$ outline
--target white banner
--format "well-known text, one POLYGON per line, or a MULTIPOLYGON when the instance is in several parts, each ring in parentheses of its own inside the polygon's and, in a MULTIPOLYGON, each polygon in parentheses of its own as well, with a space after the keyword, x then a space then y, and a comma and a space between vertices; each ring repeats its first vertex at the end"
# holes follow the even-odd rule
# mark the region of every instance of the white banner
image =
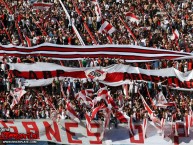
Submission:
POLYGON ((5 54, 8 56, 14 56, 18 57, 30 55, 32 56, 36 56, 40 55, 45 57, 49 57, 53 59, 63 60, 61 59, 70 60, 79 60, 85 58, 97 58, 101 57, 106 58, 110 58, 114 59, 115 58, 125 60, 129 62, 137 62, 156 61, 164 59, 171 60, 172 60, 193 58, 193 54, 192 53, 188 53, 175 51, 171 51, 160 49, 151 48, 132 45, 106 45, 84 46, 62 45, 51 44, 49 43, 45 43, 40 45, 32 47, 27 47, 8 45, 0 45, 0 55, 4 56, 5 54))
POLYGON ((118 128, 114 128, 111 123, 112 129, 106 129, 104 138, 101 142, 99 138, 102 129, 100 124, 96 121, 91 123, 92 131, 91 133, 86 127, 86 122, 82 120, 80 124, 67 120, 62 120, 58 123, 51 120, 45 119, 47 120, 41 119, 43 120, 25 120, 3 121, 1 119, 0 123, 1 135, 0 133, 1 140, 12 140, 16 138, 16 140, 22 140, 22 139, 26 140, 26 138, 31 140, 46 141, 54 142, 60 144, 67 144, 88 145, 97 144, 101 145, 120 144, 132 144, 137 145, 141 144, 150 145, 164 145, 162 144, 171 145, 176 145, 181 144, 179 145, 193 144, 193 135, 192 128, 190 128, 190 133, 189 137, 185 137, 184 123, 180 122, 177 123, 177 128, 178 136, 174 136, 171 123, 166 122, 166 125, 164 126, 164 130, 163 134, 159 134, 156 128, 149 123, 147 125, 147 129, 145 134, 146 138, 143 138, 144 133, 143 129, 142 124, 134 124, 134 136, 129 133, 127 126, 127 124, 118 124, 118 128))
POLYGON ((68 78, 73 78, 84 79, 89 78, 95 80, 99 80, 100 82, 110 86, 117 86, 128 83, 132 80, 149 81, 156 82, 154 83, 162 82, 167 80, 166 84, 173 86, 173 83, 176 88, 184 88, 189 89, 193 88, 193 71, 188 71, 190 72, 183 73, 178 70, 174 68, 170 68, 155 70, 148 70, 130 66, 128 65, 118 64, 106 67, 78 68, 65 67, 57 64, 49 63, 38 62, 36 63, 25 64, 21 63, 15 63, 9 64, 11 72, 18 78, 25 78, 26 80, 25 85, 30 87, 37 86, 44 86, 50 84, 54 78, 58 77, 59 79, 68 78))

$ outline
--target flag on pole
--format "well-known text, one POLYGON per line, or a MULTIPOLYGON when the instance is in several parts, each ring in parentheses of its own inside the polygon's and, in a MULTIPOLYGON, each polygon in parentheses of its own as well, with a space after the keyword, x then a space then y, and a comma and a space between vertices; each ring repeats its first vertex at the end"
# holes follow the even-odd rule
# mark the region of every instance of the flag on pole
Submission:
POLYGON ((186 137, 188 137, 190 133, 190 122, 191 118, 190 120, 190 115, 186 115, 184 118, 184 125, 185 129, 184 127, 186 137))
POLYGON ((10 95, 13 97, 12 104, 11 103, 10 107, 12 110, 16 104, 17 105, 20 101, 20 100, 26 92, 26 91, 21 88, 15 88, 14 91, 10 91, 10 95))
POLYGON ((129 12, 125 13, 126 17, 132 22, 136 22, 138 24, 140 22, 140 18, 133 13, 129 12))
POLYGON ((91 131, 91 120, 90 116, 86 113, 85 112, 86 125, 89 131, 91 131))
POLYGON ((98 33, 106 32, 107 33, 111 34, 117 30, 108 22, 106 21, 105 20, 98 31, 98 33))
POLYGON ((176 29, 174 30, 172 30, 172 36, 170 36, 171 41, 172 40, 175 40, 179 39, 179 35, 180 35, 178 30, 176 29))
POLYGON ((48 3, 40 2, 36 2, 34 3, 33 4, 33 9, 46 9, 50 8, 53 4, 54 3, 48 3))
POLYGON ((161 120, 160 122, 159 118, 156 117, 153 112, 149 106, 146 102, 142 95, 140 93, 140 96, 142 100, 145 110, 147 111, 149 116, 153 123, 154 127, 155 127, 160 130, 161 130, 161 120))
POLYGON ((66 114, 73 120, 78 123, 80 123, 80 121, 77 115, 75 110, 74 109, 73 105, 69 102, 67 102, 66 107, 66 114))
POLYGON ((31 41, 31 40, 28 36, 24 35, 24 37, 26 41, 28 47, 31 47, 32 46, 31 41))
POLYGON ((143 137, 145 140, 147 126, 147 118, 145 118, 144 117, 142 126, 143 130, 143 137))
POLYGON ((93 119, 98 112, 100 110, 104 108, 105 106, 106 105, 101 105, 99 106, 94 108, 92 111, 91 119, 93 119))

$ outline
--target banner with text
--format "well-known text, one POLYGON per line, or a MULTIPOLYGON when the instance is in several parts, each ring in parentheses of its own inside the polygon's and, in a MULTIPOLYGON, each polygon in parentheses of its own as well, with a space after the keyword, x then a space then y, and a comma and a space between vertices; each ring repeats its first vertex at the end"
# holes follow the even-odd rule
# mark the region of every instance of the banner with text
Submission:
POLYGON ((47 120, 41 119, 43 120, 25 120, 3 121, 1 119, 0 123, 1 135, 0 133, 1 140, 26 140, 30 139, 31 140, 48 141, 57 143, 62 144, 76 144, 81 145, 81 144, 85 145, 100 144, 106 145, 115 144, 127 144, 131 143, 134 144, 157 145, 161 144, 174 145, 179 145, 177 144, 183 145, 188 143, 193 145, 193 133, 191 127, 190 134, 187 138, 185 135, 185 128, 183 122, 178 122, 175 127, 173 127, 175 123, 172 124, 168 122, 164 127, 164 131, 161 134, 157 132, 157 129, 149 123, 147 125, 147 130, 145 133, 141 124, 134 124, 134 135, 130 134, 127 127, 127 124, 119 124, 118 128, 111 127, 111 129, 106 129, 104 137, 102 141, 100 139, 101 130, 102 130, 100 123, 96 121, 91 123, 92 133, 87 129, 85 121, 81 121, 79 124, 68 120, 62 120, 58 123, 51 120, 47 120), (177 137, 174 133, 174 128, 175 128, 178 133, 177 137), (144 133, 146 137, 144 140, 144 133))
POLYGON ((148 70, 130 66, 128 65, 118 64, 106 67, 81 68, 77 68, 65 67, 57 64, 49 63, 38 62, 36 63, 13 63, 9 64, 10 66, 10 71, 15 77, 20 78, 25 78, 25 86, 31 87, 38 86, 45 86, 51 84, 52 80, 57 77, 62 80, 65 77, 70 78, 87 79, 89 78, 94 80, 98 80, 102 83, 111 86, 118 86, 124 84, 129 84, 131 79, 132 80, 151 81, 156 83, 166 81, 165 84, 170 85, 168 86, 173 86, 178 89, 178 88, 182 88, 193 89, 193 71, 188 71, 190 72, 183 73, 174 68, 169 68, 157 70, 148 70))

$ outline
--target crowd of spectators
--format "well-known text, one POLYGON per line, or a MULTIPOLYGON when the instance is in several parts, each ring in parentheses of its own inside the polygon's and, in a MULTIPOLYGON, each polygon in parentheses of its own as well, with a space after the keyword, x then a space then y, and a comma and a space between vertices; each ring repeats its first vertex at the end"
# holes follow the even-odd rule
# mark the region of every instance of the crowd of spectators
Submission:
MULTIPOLYGON (((27 92, 21 99, 17 105, 16 104, 12 110, 10 107, 14 98, 10 93, 10 91, 6 91, 5 85, 4 88, 0 93, 0 114, 2 119, 49 119, 52 115, 52 111, 56 109, 60 119, 66 119, 70 118, 66 114, 66 100, 62 93, 61 89, 63 89, 65 95, 70 101, 73 105, 78 115, 79 119, 85 119, 84 116, 85 112, 92 112, 93 106, 88 105, 84 103, 80 100, 77 100, 76 95, 79 91, 89 89, 94 89, 93 95, 89 97, 93 100, 97 95, 96 93, 103 85, 96 81, 88 80, 85 82, 77 79, 73 81, 69 79, 65 79, 62 81, 55 79, 51 84, 45 87, 37 88, 24 88, 27 92), (70 86, 70 92, 68 92, 68 86, 70 86), (49 100, 50 104, 47 100, 49 100), (63 88, 60 87, 63 86, 63 88)), ((189 114, 189 113, 193 108, 193 96, 188 92, 174 91, 156 84, 150 83, 139 83, 135 82, 129 86, 129 96, 124 96, 122 86, 118 87, 112 87, 108 86, 108 89, 115 103, 118 108, 113 108, 113 112, 111 118, 111 123, 117 124, 119 122, 117 118, 117 113, 121 107, 123 113, 133 118, 133 122, 138 122, 142 121, 144 117, 148 117, 147 112, 144 107, 141 99, 139 96, 138 89, 144 97, 147 102, 154 112, 159 119, 164 118, 168 121, 183 120, 185 115, 189 114), (169 103, 175 101, 176 106, 162 107, 158 107, 152 106, 150 99, 148 96, 148 92, 154 101, 158 99, 158 95, 161 90, 169 103), (124 98, 120 104, 120 99, 121 95, 124 98)), ((103 111, 99 111, 97 115, 94 119, 98 120, 99 119, 103 120, 104 116, 103 111)), ((105 100, 100 100, 94 107, 101 105, 102 103, 106 104, 105 100)), ((16 81, 14 85, 16 87, 20 86, 19 82, 16 81)))
MULTIPOLYGON (((98 0, 101 10, 102 16, 96 16, 94 4, 89 0, 61 0, 72 18, 70 23, 59 1, 55 0, 43 0, 43 2, 53 4, 48 8, 42 8, 34 7, 33 2, 39 1, 21 0, 16 1, 12 0, 7 0, 6 5, 1 2, 0 9, 0 44, 5 45, 17 45, 28 46, 25 36, 28 36, 33 47, 34 46, 47 42, 62 45, 81 45, 75 33, 73 33, 72 24, 73 22, 86 45, 93 45, 94 42, 82 23, 86 23, 98 44, 112 44, 106 36, 112 37, 112 43, 118 45, 128 44, 133 45, 138 45, 146 47, 152 47, 156 49, 162 49, 187 52, 193 52, 193 4, 191 0, 182 1, 176 0, 122 0, 98 0), (103 20, 110 22, 117 30, 110 35, 97 33, 103 20), (140 18, 140 23, 131 22, 124 14, 129 11, 133 13, 140 18), (180 37, 174 41, 170 39, 172 32, 176 29, 180 32, 180 37), (135 41, 118 17, 121 17, 130 28, 136 39, 135 41), (80 11, 81 15, 77 13, 76 6, 80 11)), ((9 119, 30 119, 50 118, 50 114, 53 107, 46 103, 46 99, 50 100, 60 115, 62 119, 68 118, 65 113, 66 109, 65 107, 66 103, 61 92, 61 84, 62 84, 65 95, 70 99, 75 108, 80 119, 84 119, 84 115, 85 111, 91 111, 91 108, 81 104, 75 99, 75 95, 79 90, 92 89, 96 93, 102 85, 98 82, 90 80, 83 82, 80 80, 75 80, 71 81, 67 79, 60 81, 56 79, 53 83, 48 86, 41 88, 25 88, 27 92, 21 99, 14 109, 10 109, 13 98, 10 94, 11 89, 20 86, 18 79, 10 76, 7 63, 18 63, 25 62, 29 63, 40 62, 61 63, 50 58, 46 58, 40 55, 36 57, 27 56, 25 57, 10 57, 5 55, 2 59, 0 75, 0 118, 9 119), (70 83, 71 91, 68 95, 67 91, 68 83, 70 83)), ((193 100, 191 93, 185 92, 173 91, 164 87, 159 88, 156 84, 137 83, 135 84, 159 118, 165 118, 170 121, 173 117, 179 120, 183 120, 184 115, 193 109, 193 100), (168 102, 172 101, 171 98, 173 97, 177 107, 155 108, 150 103, 146 86, 147 86, 152 98, 155 99, 159 91, 162 90, 168 102)), ((120 58, 111 59, 98 57, 98 59, 84 58, 81 63, 83 67, 104 66, 121 63, 140 67, 146 69, 158 69, 170 67, 174 67, 183 72, 192 70, 192 59, 175 61, 173 60, 162 60, 144 63, 128 63, 120 58)), ((122 107, 123 112, 133 117, 134 121, 140 121, 147 115, 137 90, 131 91, 132 86, 130 86, 130 93, 128 97, 124 97, 123 107, 118 104, 119 91, 123 92, 121 85, 120 87, 108 87, 111 92, 113 99, 117 106, 122 107)), ((75 60, 66 60, 62 63, 70 67, 80 67, 80 63, 75 60)), ((116 123, 116 109, 114 109, 111 119, 116 123)), ((103 118, 103 114, 99 112, 95 119, 103 118)), ((95 95, 90 98, 94 99, 95 95)))
POLYGON ((93 45, 93 41, 87 32, 83 24, 85 21, 94 37, 99 44, 110 44, 106 36, 108 34, 101 34, 97 32, 102 24, 103 20, 110 22, 116 29, 116 31, 110 35, 112 39, 112 44, 125 44, 138 45, 160 49, 174 50, 179 51, 192 52, 193 44, 192 45, 193 27, 192 29, 193 21, 193 8, 191 0, 182 1, 158 0, 157 1, 151 0, 145 1, 147 0, 112 0, 108 1, 104 0, 98 0, 101 11, 101 16, 95 13, 95 7, 92 1, 88 0, 71 0, 63 1, 63 3, 71 17, 71 21, 70 23, 59 1, 55 0, 40 0, 40 2, 47 2, 53 4, 49 7, 41 8, 33 5, 33 1, 27 0, 19 1, 10 0, 6 1, 6 6, 1 4, 0 17, 1 22, 0 27, 1 33, 0 42, 5 45, 9 44, 18 45, 23 45, 27 46, 27 42, 23 43, 22 41, 25 40, 24 35, 27 35, 31 40, 33 46, 46 42, 63 45, 80 45, 80 44, 75 34, 72 30, 72 22, 76 27, 86 45, 93 45), (125 15, 128 12, 133 12, 140 20, 138 23, 130 21, 125 15), (133 40, 133 39, 118 17, 120 16, 130 28, 137 40, 133 40), (176 41, 172 41, 170 37, 175 29, 179 30, 180 38, 176 41), (4 28, 6 29, 10 36, 10 40, 8 37, 4 28), (76 6, 80 11, 79 15, 77 12, 76 6), (18 25, 21 32, 19 32, 16 25, 18 25))

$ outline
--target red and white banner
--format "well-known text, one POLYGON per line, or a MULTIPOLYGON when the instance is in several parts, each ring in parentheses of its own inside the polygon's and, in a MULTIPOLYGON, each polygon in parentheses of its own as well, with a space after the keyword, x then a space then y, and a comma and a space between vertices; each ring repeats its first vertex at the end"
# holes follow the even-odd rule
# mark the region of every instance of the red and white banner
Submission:
POLYGON ((193 54, 192 53, 188 53, 175 51, 171 51, 160 49, 151 48, 138 46, 130 45, 107 45, 85 46, 71 46, 67 45, 65 46, 52 44, 48 43, 45 43, 38 46, 30 47, 26 47, 9 45, 5 46, 6 45, 0 45, 0 55, 4 56, 5 54, 8 56, 14 56, 19 57, 28 55, 35 56, 40 55, 42 56, 60 60, 64 59, 69 60, 67 59, 79 60, 83 58, 88 58, 86 57, 93 58, 105 57, 112 58, 119 58, 124 59, 128 62, 142 62, 159 60, 164 59, 184 59, 193 58, 193 54))
MULTIPOLYGON (((47 141, 54 142, 60 144, 67 144, 90 145, 97 144, 101 145, 118 144, 127 144, 140 145, 138 144, 151 145, 163 144, 172 145, 182 145, 193 144, 193 135, 192 128, 190 128, 190 135, 187 137, 185 136, 183 123, 177 123, 176 130, 178 135, 177 140, 173 143, 174 136, 168 137, 168 140, 165 139, 157 133, 155 128, 148 124, 146 125, 142 123, 134 124, 134 128, 135 135, 130 135, 128 132, 128 124, 119 124, 117 128, 111 128, 110 130, 106 130, 103 140, 101 142, 100 137, 104 126, 97 121, 90 122, 91 132, 86 126, 86 122, 82 120, 80 124, 72 121, 66 120, 62 120, 58 123, 49 119, 43 120, 45 119, 37 120, 17 120, 17 119, 13 121, 13 120, 5 121, 0 120, 1 135, 0 136, 2 140, 13 140, 12 137, 17 137, 18 140, 26 139, 43 141, 47 141), (145 132, 144 127, 143 125, 148 126, 145 132), (146 137, 144 139, 144 132, 146 137), (6 129, 6 132, 2 131, 6 129)), ((165 126, 165 133, 170 132, 170 124, 165 126)))
POLYGON ((98 31, 100 33, 104 32, 103 31, 107 33, 111 34, 117 30, 108 22, 106 21, 105 20, 98 31))
POLYGON ((50 8, 53 4, 54 3, 47 3, 39 2, 35 2, 37 3, 33 3, 33 8, 38 9, 46 9, 50 8))
POLYGON ((45 86, 52 83, 53 78, 58 77, 61 81, 65 77, 75 79, 73 78, 80 79, 88 79, 98 80, 102 83, 111 86, 119 86, 125 84, 129 84, 131 79, 132 80, 147 81, 151 81, 156 83, 166 81, 162 84, 167 85, 176 84, 176 89, 180 88, 184 88, 191 89, 193 88, 193 74, 192 76, 193 71, 188 71, 190 72, 183 73, 174 68, 170 68, 155 70, 148 70, 121 64, 117 64, 112 66, 106 67, 83 68, 72 68, 50 63, 37 62, 37 63, 26 64, 22 63, 10 63, 10 71, 14 76, 18 78, 22 78, 26 79, 25 82, 25 86, 31 87, 36 86, 45 86))

